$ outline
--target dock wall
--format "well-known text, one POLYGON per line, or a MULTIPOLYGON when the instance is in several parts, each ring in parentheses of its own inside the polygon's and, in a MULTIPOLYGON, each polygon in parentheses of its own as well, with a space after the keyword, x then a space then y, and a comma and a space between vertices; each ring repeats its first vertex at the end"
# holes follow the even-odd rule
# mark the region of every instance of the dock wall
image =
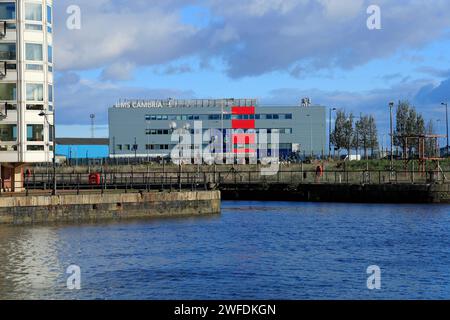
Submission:
POLYGON ((243 200, 266 201, 293 201, 316 202, 335 202, 358 203, 450 203, 450 184, 368 184, 364 185, 358 184, 302 184, 298 185, 284 184, 277 184, 261 185, 255 184, 253 185, 242 185, 237 188, 230 186, 221 188, 222 196, 222 200, 243 200))
POLYGON ((221 201, 220 191, 199 191, 187 192, 159 192, 137 193, 115 193, 45 196, 24 196, 0 197, 0 224, 19 224, 65 222, 85 222, 112 219, 116 220, 142 218, 219 214, 221 201))

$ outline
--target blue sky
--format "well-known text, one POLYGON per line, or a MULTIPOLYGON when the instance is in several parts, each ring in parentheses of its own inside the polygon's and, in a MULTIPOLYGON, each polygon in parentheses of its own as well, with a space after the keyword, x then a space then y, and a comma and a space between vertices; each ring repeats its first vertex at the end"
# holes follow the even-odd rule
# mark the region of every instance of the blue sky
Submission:
POLYGON ((389 101, 410 100, 429 120, 443 119, 444 113, 440 101, 450 99, 450 2, 442 0, 367 1, 363 0, 188 0, 60 0, 55 5, 55 47, 56 73, 55 94, 58 104, 58 136, 89 136, 89 113, 97 114, 97 136, 107 136, 107 109, 119 98, 206 98, 239 97, 258 98, 261 103, 280 104, 285 103, 294 104, 307 95, 316 103, 344 109, 358 114, 362 112, 375 115, 382 131, 388 120, 386 112, 389 101), (366 25, 367 7, 372 4, 379 5, 381 12, 382 30, 369 30, 366 25), (81 8, 81 30, 70 30, 66 27, 67 7, 74 4, 81 8))

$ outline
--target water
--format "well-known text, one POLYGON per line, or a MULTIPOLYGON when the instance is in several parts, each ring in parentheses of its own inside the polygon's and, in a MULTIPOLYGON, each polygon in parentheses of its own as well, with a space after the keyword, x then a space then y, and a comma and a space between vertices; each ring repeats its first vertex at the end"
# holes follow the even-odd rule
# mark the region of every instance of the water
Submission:
POLYGON ((0 227, 0 298, 13 299, 245 299, 450 299, 450 206, 329 204, 293 203, 224 202, 222 215, 217 217, 136 221, 95 225, 90 224, 47 227, 0 227), (66 288, 66 268, 73 264, 81 266, 81 291, 71 291, 66 288), (382 271, 382 290, 368 291, 366 270, 369 265, 378 265, 382 271))

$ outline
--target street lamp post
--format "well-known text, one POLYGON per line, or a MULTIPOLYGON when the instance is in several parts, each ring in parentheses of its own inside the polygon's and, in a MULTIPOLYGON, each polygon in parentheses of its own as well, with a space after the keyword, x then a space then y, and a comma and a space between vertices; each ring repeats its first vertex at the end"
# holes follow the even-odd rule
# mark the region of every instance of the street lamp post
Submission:
POLYGON ((329 113, 329 159, 331 159, 331 148, 332 150, 331 143, 332 127, 332 111, 336 111, 338 109, 334 108, 330 108, 329 113))
POLYGON ((146 129, 147 143, 146 147, 147 157, 147 163, 151 162, 150 161, 150 149, 149 151, 150 145, 150 133, 149 122, 150 121, 146 120, 146 129))
MULTIPOLYGON (((53 148, 53 157, 52 161, 53 171, 53 180, 52 195, 56 196, 57 192, 57 188, 56 171, 56 140, 55 123, 53 123, 53 126, 51 126, 48 118, 48 114, 43 111, 39 114, 39 116, 43 116, 48 126, 52 128, 53 148)), ((55 117, 54 113, 53 112, 53 117, 55 117)))
POLYGON ((137 165, 137 151, 138 147, 137 143, 137 139, 135 136, 134 140, 134 144, 133 146, 134 154, 135 162, 137 165))
POLYGON ((307 114, 308 119, 309 117, 310 123, 310 144, 311 158, 313 158, 313 142, 312 125, 312 116, 309 114, 307 114))
MULTIPOLYGON (((181 150, 179 149, 178 156, 178 164, 179 168, 178 173, 178 181, 180 192, 181 190, 181 150)), ((177 123, 175 122, 171 122, 169 126, 173 135, 177 127, 177 123)), ((178 148, 180 148, 181 148, 180 143, 181 145, 181 135, 179 135, 179 143, 178 148)))
POLYGON ((390 102, 389 104, 390 112, 390 133, 391 137, 390 152, 390 165, 391 173, 393 170, 393 146, 394 142, 393 125, 393 112, 394 102, 390 102))
POLYGON ((443 101, 442 105, 446 107, 446 135, 447 139, 446 154, 447 158, 449 155, 449 130, 448 113, 448 103, 446 102, 444 103, 443 101))

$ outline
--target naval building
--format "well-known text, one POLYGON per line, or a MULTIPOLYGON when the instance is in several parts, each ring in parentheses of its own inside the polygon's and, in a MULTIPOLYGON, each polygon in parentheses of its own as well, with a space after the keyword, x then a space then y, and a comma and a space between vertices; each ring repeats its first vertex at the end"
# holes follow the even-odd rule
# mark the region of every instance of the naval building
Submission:
POLYGON ((217 136, 217 132, 223 132, 223 144, 231 143, 231 150, 224 148, 227 152, 248 154, 258 152, 253 146, 259 133, 263 131, 267 133, 269 147, 278 149, 280 159, 286 159, 294 153, 306 155, 322 156, 326 151, 326 107, 311 104, 309 99, 304 99, 297 105, 260 105, 256 99, 214 99, 180 100, 169 99, 165 100, 125 100, 117 103, 109 109, 109 120, 110 158, 143 157, 153 158, 162 157, 169 157, 178 143, 178 139, 173 139, 172 135, 175 129, 183 129, 195 136, 198 132, 198 123, 201 123, 202 134, 213 132, 208 139, 202 141, 202 148, 206 148, 217 136), (277 146, 271 145, 270 138, 271 134, 278 134, 277 146))

